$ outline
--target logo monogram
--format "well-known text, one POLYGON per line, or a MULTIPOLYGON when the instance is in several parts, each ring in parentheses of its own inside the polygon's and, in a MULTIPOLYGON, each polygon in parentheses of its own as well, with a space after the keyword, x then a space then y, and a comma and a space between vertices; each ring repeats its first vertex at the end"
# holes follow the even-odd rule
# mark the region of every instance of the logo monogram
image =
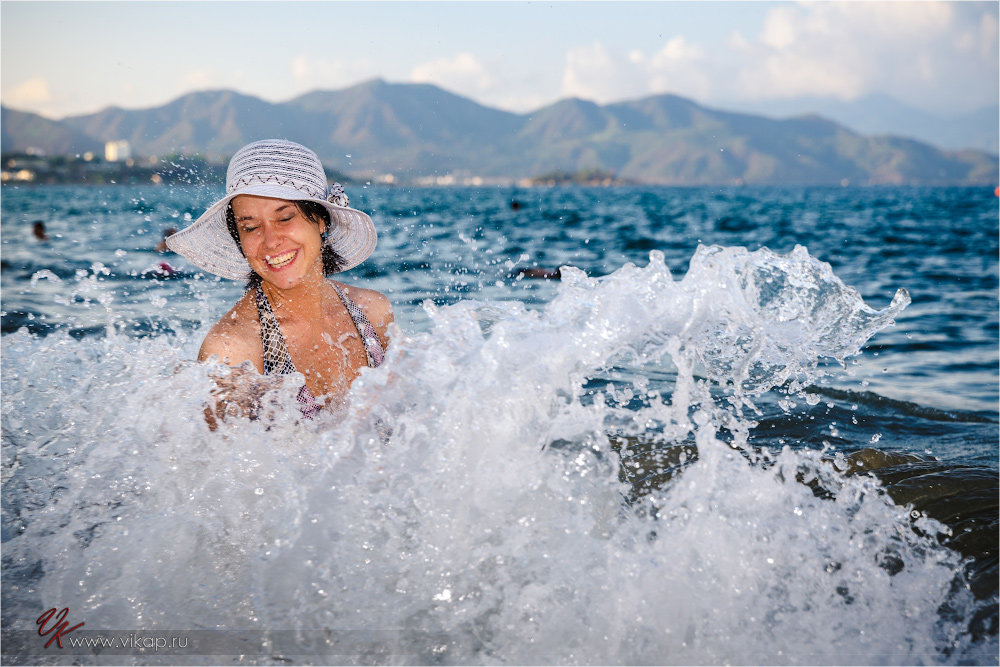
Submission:
POLYGON ((60 649, 62 649, 61 637, 83 626, 86 623, 82 622, 68 629, 69 621, 64 621, 69 611, 68 607, 61 610, 52 607, 37 618, 36 623, 39 627, 38 634, 43 637, 51 633, 52 636, 45 645, 45 649, 49 647, 54 640, 60 649), (46 630, 46 626, 53 618, 55 616, 54 623, 46 630))

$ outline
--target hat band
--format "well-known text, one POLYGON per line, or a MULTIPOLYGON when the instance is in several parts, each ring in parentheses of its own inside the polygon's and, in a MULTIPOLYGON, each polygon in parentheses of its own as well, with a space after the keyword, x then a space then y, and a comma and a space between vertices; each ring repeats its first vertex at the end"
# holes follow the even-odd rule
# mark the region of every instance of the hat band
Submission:
POLYGON ((227 189, 227 193, 231 193, 243 187, 247 187, 255 183, 264 184, 273 184, 291 187, 304 193, 308 196, 317 199, 325 199, 326 192, 317 190, 308 184, 297 182, 293 179, 282 178, 272 175, 264 177, 257 175, 244 176, 229 184, 227 189))

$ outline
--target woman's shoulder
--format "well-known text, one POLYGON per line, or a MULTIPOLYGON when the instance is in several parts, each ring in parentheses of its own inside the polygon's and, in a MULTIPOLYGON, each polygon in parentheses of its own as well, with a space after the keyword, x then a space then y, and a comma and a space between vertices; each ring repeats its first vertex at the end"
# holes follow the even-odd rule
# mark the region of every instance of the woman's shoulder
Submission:
POLYGON ((362 308, 368 318, 377 325, 377 321, 386 323, 392 319, 392 309, 391 304, 386 296, 377 290, 359 287, 336 281, 339 286, 344 290, 349 298, 362 308))
POLYGON ((236 366, 250 359, 259 368, 262 364, 261 358, 260 329, 255 303, 248 292, 217 322, 211 328, 203 341, 198 359, 203 361, 214 355, 227 365, 236 366))
POLYGON ((390 326, 395 321, 391 305, 387 297, 376 290, 358 287, 335 281, 346 293, 348 297, 358 305, 364 312, 367 318, 375 328, 384 348, 389 345, 390 332, 390 326))

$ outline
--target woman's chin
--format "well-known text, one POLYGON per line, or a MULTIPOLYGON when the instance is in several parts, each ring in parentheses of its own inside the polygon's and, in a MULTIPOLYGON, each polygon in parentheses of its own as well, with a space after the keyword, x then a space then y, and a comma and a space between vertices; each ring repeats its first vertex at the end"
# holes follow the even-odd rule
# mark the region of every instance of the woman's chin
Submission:
POLYGON ((283 290, 292 289, 301 285, 304 281, 304 276, 300 275, 287 275, 283 274, 273 275, 275 274, 268 275, 266 274, 261 276, 263 282, 275 288, 283 290))
POLYGON ((314 281, 321 282, 325 279, 321 271, 317 272, 294 270, 289 270, 292 266, 282 270, 276 271, 264 269, 256 272, 263 282, 275 288, 283 290, 293 289, 308 284, 312 284, 314 281))

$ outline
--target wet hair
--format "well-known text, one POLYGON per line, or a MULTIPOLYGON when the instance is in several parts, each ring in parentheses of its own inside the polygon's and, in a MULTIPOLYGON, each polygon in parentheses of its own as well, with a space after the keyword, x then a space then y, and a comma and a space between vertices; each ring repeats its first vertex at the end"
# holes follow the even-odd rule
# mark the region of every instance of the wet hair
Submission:
MULTIPOLYGON (((329 212, 324 206, 316 202, 305 200, 293 200, 293 202, 304 217, 318 226, 325 224, 325 231, 323 235, 322 252, 323 274, 328 275, 338 272, 344 264, 343 258, 325 242, 331 226, 329 212)), ((226 222, 228 231, 242 254, 243 252, 234 213, 230 202, 226 209, 226 222)), ((252 270, 247 285, 247 289, 253 289, 262 282, 260 276, 252 270)))

